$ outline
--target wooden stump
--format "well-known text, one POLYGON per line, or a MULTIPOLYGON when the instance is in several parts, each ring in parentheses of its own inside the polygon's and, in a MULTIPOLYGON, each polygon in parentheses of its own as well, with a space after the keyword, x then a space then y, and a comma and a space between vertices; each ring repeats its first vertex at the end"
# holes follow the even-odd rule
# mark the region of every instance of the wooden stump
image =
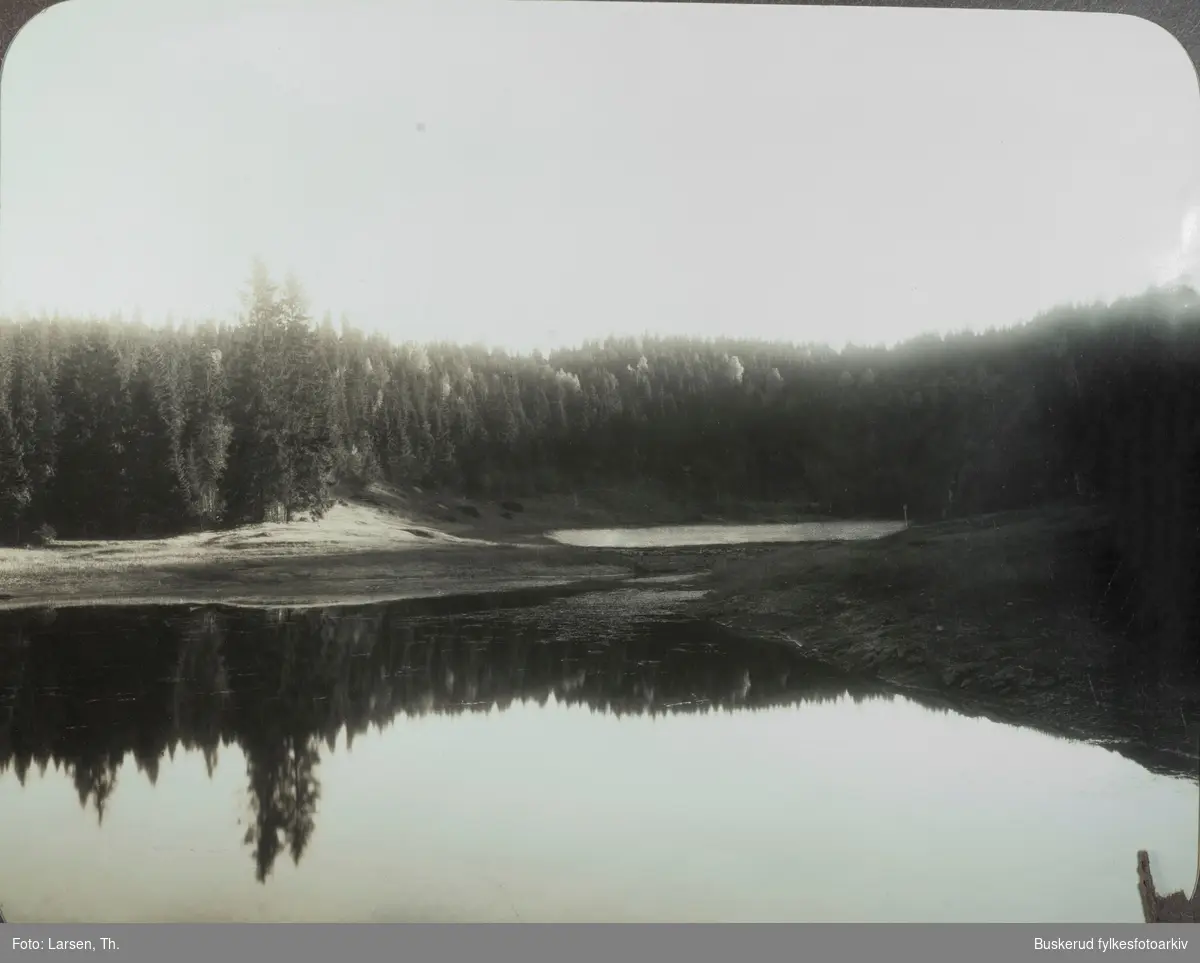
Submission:
POLYGON ((1138 888, 1143 908, 1144 922, 1149 923, 1200 923, 1200 887, 1188 898, 1182 890, 1163 896, 1158 895, 1154 883, 1147 851, 1139 851, 1137 860, 1138 888))

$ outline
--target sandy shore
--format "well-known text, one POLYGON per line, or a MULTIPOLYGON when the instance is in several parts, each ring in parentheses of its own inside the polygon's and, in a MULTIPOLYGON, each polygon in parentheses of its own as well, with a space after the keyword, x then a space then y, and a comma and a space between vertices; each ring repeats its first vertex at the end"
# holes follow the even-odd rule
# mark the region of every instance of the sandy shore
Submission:
MULTIPOLYGON (((666 524, 720 520, 724 516, 705 516, 698 509, 652 495, 545 497, 517 503, 451 501, 435 495, 375 486, 338 502, 321 520, 259 525, 150 540, 65 541, 44 549, 0 548, 0 610, 31 606, 147 603, 318 604, 376 601, 473 591, 493 591, 662 572, 696 571, 706 567, 714 549, 669 551, 647 562, 642 551, 565 546, 546 536, 550 530, 620 525, 666 524)), ((738 521, 800 520, 786 506, 742 506, 738 521)))

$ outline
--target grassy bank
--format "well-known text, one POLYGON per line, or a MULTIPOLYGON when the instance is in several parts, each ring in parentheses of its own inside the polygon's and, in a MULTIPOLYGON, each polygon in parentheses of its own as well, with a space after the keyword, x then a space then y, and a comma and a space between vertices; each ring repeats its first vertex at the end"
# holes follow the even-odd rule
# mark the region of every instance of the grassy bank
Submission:
POLYGON ((1104 518, 1083 508, 986 516, 915 528, 871 542, 797 545, 740 561, 720 562, 696 584, 709 589, 701 612, 742 633, 781 640, 836 668, 880 679, 910 692, 926 702, 1070 736, 1126 743, 1131 754, 1174 771, 1193 771, 1194 763, 1178 763, 1195 755, 1195 722, 1200 712, 1200 689, 1179 679, 1134 679, 1117 654, 1124 650, 1118 633, 1104 624, 1097 602, 1105 589, 1104 572, 1096 563, 1104 532, 1104 518))

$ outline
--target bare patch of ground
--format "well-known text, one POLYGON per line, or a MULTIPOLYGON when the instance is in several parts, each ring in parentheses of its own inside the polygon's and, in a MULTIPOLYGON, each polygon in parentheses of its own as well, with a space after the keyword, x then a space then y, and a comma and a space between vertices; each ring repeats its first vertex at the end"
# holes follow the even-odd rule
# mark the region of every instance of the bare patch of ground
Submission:
POLYGON ((64 541, 43 549, 0 548, 0 609, 42 605, 164 603, 325 604, 555 585, 574 581, 692 572, 707 568, 713 553, 688 549, 651 555, 638 551, 575 548, 556 544, 544 534, 553 528, 684 523, 702 521, 801 521, 800 506, 771 504, 730 506, 686 504, 654 491, 597 491, 523 499, 467 500, 438 493, 379 484, 340 491, 338 501, 321 519, 257 525, 157 539, 64 541))
POLYGON ((155 597, 179 599, 222 595, 244 581, 253 595, 254 583, 274 579, 282 586, 319 578, 352 557, 390 555, 389 565, 396 565, 401 557, 422 546, 477 548, 488 543, 423 528, 409 519, 367 504, 336 504, 322 520, 248 526, 227 531, 194 533, 170 538, 146 540, 66 541, 41 549, 0 548, 0 606, 11 607, 27 604, 85 604, 89 602, 155 597))

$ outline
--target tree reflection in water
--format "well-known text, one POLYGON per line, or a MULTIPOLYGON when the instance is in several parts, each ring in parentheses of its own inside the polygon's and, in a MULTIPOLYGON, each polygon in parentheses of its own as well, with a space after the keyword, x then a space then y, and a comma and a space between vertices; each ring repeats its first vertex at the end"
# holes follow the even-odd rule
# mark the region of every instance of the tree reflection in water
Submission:
POLYGON ((474 600, 467 611, 451 611, 447 601, 297 610, 214 608, 71 609, 0 613, 0 773, 11 768, 23 786, 34 765, 43 773, 50 764, 71 774, 81 802, 101 819, 127 755, 153 784, 163 757, 179 750, 202 752, 211 777, 222 746, 236 744, 245 755, 251 815, 244 842, 253 852, 258 878, 264 882, 283 851, 298 864, 314 832, 321 789, 318 773, 322 742, 332 752, 344 730, 348 746, 371 726, 381 730, 403 717, 505 709, 515 702, 556 702, 618 715, 757 710, 791 703, 853 697, 845 681, 778 646, 731 639, 719 627, 668 617, 598 617, 595 609, 564 604, 511 607, 497 598, 474 600))

